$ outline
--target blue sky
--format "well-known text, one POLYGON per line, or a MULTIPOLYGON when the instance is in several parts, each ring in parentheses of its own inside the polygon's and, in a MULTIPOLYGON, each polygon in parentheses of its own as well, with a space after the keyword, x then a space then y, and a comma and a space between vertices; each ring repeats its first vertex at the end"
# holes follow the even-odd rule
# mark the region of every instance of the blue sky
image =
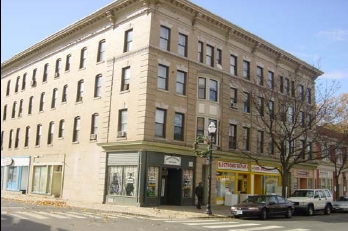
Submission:
MULTIPOLYGON (((325 74, 319 78, 318 82, 326 82, 330 85, 333 80, 337 81, 341 86, 337 94, 348 93, 348 0, 262 0, 193 0, 191 1, 232 23, 254 34, 272 44, 294 55, 304 61, 322 70, 325 74)), ((29 1, 17 0, 1 0, 1 63, 7 59, 56 32, 112 2, 112 0, 65 0, 55 1, 33 0, 29 1)))

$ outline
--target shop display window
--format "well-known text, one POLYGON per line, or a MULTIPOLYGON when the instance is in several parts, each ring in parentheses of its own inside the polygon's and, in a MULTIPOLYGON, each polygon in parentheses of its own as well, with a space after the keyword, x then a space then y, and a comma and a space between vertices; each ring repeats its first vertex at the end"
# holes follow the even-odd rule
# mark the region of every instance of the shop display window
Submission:
POLYGON ((192 198, 193 186, 192 181, 193 183, 193 170, 184 169, 183 172, 183 184, 182 197, 185 198, 192 198))
POLYGON ((107 193, 109 195, 113 195, 117 196, 119 195, 126 196, 135 197, 137 190, 137 183, 136 185, 137 179, 136 180, 137 172, 137 166, 113 166, 108 168, 108 172, 107 193))
POLYGON ((159 168, 157 167, 149 167, 148 170, 148 178, 147 183, 146 196, 150 198, 154 198, 158 197, 158 191, 159 173, 159 168))
POLYGON ((230 172, 222 172, 217 178, 216 187, 217 197, 224 197, 226 193, 227 192, 236 193, 234 192, 235 182, 235 174, 230 172))

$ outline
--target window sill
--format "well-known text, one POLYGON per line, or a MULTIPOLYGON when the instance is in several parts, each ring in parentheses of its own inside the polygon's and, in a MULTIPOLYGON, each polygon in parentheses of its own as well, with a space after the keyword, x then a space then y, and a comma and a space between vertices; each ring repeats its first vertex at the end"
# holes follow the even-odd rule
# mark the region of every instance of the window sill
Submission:
POLYGON ((130 90, 124 90, 119 92, 121 93, 119 94, 125 94, 130 92, 130 90))

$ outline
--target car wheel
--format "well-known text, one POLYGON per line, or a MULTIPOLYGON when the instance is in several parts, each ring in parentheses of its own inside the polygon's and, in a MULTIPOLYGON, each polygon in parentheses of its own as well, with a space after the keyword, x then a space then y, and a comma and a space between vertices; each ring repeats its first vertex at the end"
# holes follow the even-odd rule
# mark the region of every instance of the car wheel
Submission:
POLYGON ((329 215, 331 212, 331 205, 328 204, 328 206, 327 204, 324 210, 324 214, 329 215))
POLYGON ((260 219, 263 220, 267 219, 268 213, 266 209, 264 207, 261 211, 260 215, 260 219))
POLYGON ((314 210, 313 205, 309 205, 307 210, 307 214, 308 216, 312 216, 314 214, 314 210))
POLYGON ((287 208, 285 215, 286 218, 291 218, 292 216, 292 209, 291 208, 287 208))

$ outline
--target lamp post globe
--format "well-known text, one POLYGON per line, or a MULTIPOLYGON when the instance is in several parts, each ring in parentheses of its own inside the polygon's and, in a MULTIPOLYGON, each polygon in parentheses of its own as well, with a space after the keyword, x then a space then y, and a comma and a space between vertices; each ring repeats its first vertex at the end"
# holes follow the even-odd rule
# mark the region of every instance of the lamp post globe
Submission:
POLYGON ((210 138, 209 147, 209 155, 207 158, 207 159, 209 162, 209 166, 208 185, 208 196, 206 210, 206 214, 212 215, 211 206, 211 189, 212 171, 212 159, 213 161, 212 152, 212 140, 215 135, 217 129, 214 122, 211 122, 208 127, 208 133, 210 138))

